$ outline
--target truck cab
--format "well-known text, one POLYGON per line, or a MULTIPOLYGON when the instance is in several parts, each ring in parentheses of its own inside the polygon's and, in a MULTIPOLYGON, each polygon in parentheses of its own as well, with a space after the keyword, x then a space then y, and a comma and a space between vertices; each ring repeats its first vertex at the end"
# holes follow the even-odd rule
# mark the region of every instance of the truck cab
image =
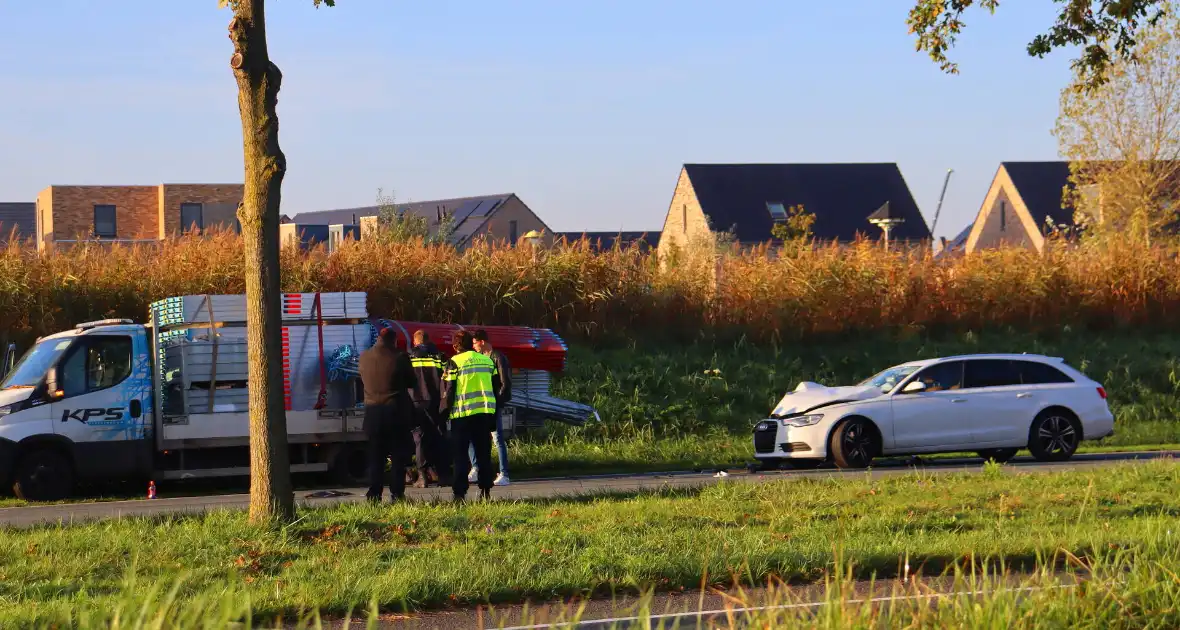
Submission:
POLYGON ((151 345, 147 329, 128 320, 106 320, 81 324, 71 330, 44 337, 31 347, 0 384, 0 483, 11 486, 17 495, 28 500, 55 500, 70 496, 76 479, 96 480, 133 478, 151 471, 153 452, 153 421, 151 416, 153 391, 151 345))

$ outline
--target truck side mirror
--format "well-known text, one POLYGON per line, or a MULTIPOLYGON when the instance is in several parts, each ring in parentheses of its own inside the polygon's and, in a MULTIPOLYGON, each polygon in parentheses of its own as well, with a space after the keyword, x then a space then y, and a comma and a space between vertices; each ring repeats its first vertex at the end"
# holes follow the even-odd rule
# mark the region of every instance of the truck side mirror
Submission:
POLYGON ((60 399, 64 397, 64 393, 59 389, 58 376, 58 369, 55 367, 49 369, 46 375, 46 397, 51 401, 60 399))

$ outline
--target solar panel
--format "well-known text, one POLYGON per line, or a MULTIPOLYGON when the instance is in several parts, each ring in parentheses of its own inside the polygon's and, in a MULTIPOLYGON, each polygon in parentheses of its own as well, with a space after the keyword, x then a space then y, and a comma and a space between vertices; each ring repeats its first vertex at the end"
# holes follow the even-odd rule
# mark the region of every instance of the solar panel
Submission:
POLYGON ((479 204, 479 201, 467 201, 458 207, 452 214, 453 219, 456 225, 469 217, 479 204))
POLYGON ((485 199, 476 207, 471 214, 471 216, 488 216, 499 204, 503 200, 499 199, 485 199))

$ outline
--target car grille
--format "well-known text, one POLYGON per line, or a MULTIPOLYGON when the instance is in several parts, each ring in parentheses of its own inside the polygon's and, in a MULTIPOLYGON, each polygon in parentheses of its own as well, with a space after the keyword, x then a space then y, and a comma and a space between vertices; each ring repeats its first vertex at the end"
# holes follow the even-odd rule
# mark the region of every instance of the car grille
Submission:
POLYGON ((754 447, 756 453, 770 453, 775 451, 775 439, 777 436, 777 423, 766 430, 756 430, 754 434, 754 447))
POLYGON ((804 452, 812 450, 809 444, 802 442, 792 442, 790 443, 782 443, 780 446, 784 452, 804 452))

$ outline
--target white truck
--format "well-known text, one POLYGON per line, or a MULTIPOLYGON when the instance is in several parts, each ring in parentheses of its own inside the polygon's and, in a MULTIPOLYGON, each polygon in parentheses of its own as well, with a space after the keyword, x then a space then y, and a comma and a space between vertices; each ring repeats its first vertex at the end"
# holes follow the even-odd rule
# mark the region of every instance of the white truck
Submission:
MULTIPOLYGON (((203 296, 174 297, 152 304, 149 325, 124 320, 97 320, 39 339, 0 381, 0 488, 11 487, 15 494, 29 500, 57 500, 70 496, 78 483, 112 480, 167 480, 248 475, 249 470, 244 308, 244 296, 203 296)), ((284 378, 291 472, 332 472, 339 483, 360 485, 365 481, 363 413, 359 382, 347 360, 370 346, 380 326, 398 328, 398 344, 404 346, 413 330, 427 327, 440 350, 449 355, 450 334, 463 326, 368 319, 363 294, 284 294, 284 378)), ((548 375, 564 368, 565 345, 549 330, 514 327, 487 327, 491 341, 514 361, 513 403, 505 411, 514 423, 538 423, 546 417, 578 424, 594 414, 593 408, 548 396, 548 375)))

